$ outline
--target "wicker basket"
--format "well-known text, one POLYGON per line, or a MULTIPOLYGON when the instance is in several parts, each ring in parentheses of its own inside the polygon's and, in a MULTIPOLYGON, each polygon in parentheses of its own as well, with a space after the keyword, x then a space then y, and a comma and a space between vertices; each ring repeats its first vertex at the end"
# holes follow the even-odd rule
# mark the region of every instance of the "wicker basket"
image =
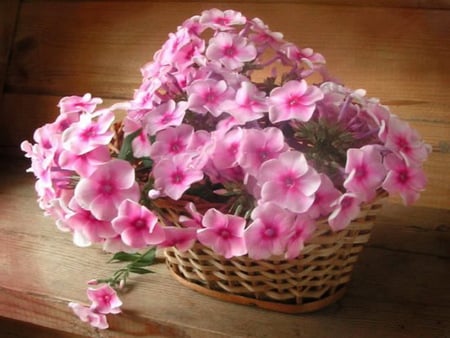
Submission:
POLYGON ((254 260, 246 256, 227 259, 216 254, 208 248, 198 243, 190 250, 182 253, 175 248, 169 248, 165 250, 166 262, 174 277, 183 284, 201 293, 235 303, 250 305, 286 313, 300 313, 318 310, 334 302, 343 296, 354 266, 364 245, 369 239, 376 215, 381 208, 384 195, 380 194, 373 203, 363 205, 359 216, 344 230, 337 232, 331 231, 325 220, 318 222, 317 228, 312 237, 305 245, 301 256, 292 260, 274 257, 269 260, 254 260))

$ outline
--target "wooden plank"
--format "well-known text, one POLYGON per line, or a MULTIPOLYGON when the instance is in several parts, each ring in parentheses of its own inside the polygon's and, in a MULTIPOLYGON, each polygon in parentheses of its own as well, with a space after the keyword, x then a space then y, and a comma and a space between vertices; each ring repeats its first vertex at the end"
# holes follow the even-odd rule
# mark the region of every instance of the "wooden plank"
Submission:
POLYGON ((450 333, 450 264, 448 252, 450 213, 429 208, 401 208, 389 205, 378 220, 371 246, 365 249, 354 272, 349 291, 341 302, 311 315, 291 316, 227 303, 209 298, 182 287, 170 277, 164 265, 159 263, 152 268, 157 272, 149 276, 139 276, 132 279, 131 290, 121 296, 125 302, 124 313, 110 318, 111 331, 98 333, 76 319, 67 306, 68 301, 86 302, 85 289, 87 279, 109 276, 114 268, 105 264, 109 257, 97 247, 77 248, 71 242, 70 235, 58 231, 49 218, 44 218, 35 203, 32 179, 23 175, 11 164, 4 164, 0 186, 0 242, 0 265, 4 268, 0 278, 0 315, 74 333, 99 337, 160 336, 218 337, 223 336, 276 336, 288 337, 303 336, 328 337, 330 331, 339 336, 444 337, 450 333), (410 231, 412 225, 424 231, 410 231))
MULTIPOLYGON (((438 9, 450 9, 450 0, 366 0, 362 1, 356 0, 282 0, 278 1, 274 0, 258 0, 258 2, 265 3, 273 3, 277 4, 284 3, 309 4, 319 4, 324 5, 345 6, 372 7, 388 7, 411 8, 438 9)), ((152 2, 179 3, 181 0, 152 0, 152 2)), ((243 0, 227 0, 226 3, 234 4, 235 3, 241 3, 243 0)), ((198 0, 185 0, 182 2, 198 2, 198 0)), ((215 3, 218 1, 210 0, 203 0, 203 2, 210 2, 215 3)), ((58 0, 61 1, 74 1, 72 0, 58 0)), ((97 0, 100 1, 112 1, 110 0, 97 0)), ((81 2, 86 0, 77 0, 81 2)), ((139 0, 144 1, 146 0, 139 0)))
MULTIPOLYGON (((48 2, 42 3, 28 2, 23 5, 20 18, 21 22, 14 47, 14 57, 7 84, 9 91, 55 94, 79 93, 89 91, 108 97, 129 97, 140 82, 139 69, 163 43, 169 33, 186 18, 210 7, 228 8, 230 4, 209 2, 177 3, 170 7, 162 3, 134 2, 48 2)), ((234 3, 233 7, 250 17, 262 17, 273 30, 284 32, 287 39, 303 46, 309 46, 323 53, 327 58, 334 74, 354 88, 363 87, 368 89, 369 95, 381 97, 385 100, 400 100, 448 103, 446 91, 450 80, 448 74, 450 55, 449 31, 450 11, 358 7, 320 6, 306 4, 284 3, 275 5, 271 3, 234 3)))
POLYGON ((60 331, 52 330, 43 327, 22 322, 4 318, 0 318, 0 323, 2 338, 22 338, 26 337, 41 338, 83 338, 82 336, 67 333, 60 331))
MULTIPOLYGON (((0 2, 0 104, 2 100, 3 89, 6 77, 6 71, 9 59, 11 43, 12 43, 13 35, 15 31, 16 22, 19 5, 19 0, 10 0, 0 2)), ((0 116, 4 116, 3 115, 0 107, 0 116)))

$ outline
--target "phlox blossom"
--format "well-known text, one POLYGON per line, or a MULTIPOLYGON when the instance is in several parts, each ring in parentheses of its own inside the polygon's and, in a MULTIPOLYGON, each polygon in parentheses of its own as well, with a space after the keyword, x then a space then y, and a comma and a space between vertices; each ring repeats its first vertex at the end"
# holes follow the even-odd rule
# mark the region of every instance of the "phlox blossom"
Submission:
POLYGON ((226 81, 222 80, 218 81, 213 79, 200 79, 191 83, 187 89, 188 99, 188 109, 201 114, 205 114, 208 112, 217 117, 224 112, 223 103, 227 100, 232 98, 234 91, 228 86, 226 81))
POLYGON ((92 303, 90 308, 98 313, 105 314, 116 314, 121 312, 122 302, 117 295, 116 291, 109 285, 106 284, 98 288, 88 288, 87 293, 88 298, 92 303))
POLYGON ((144 122, 146 127, 145 131, 150 135, 155 135, 159 131, 164 129, 170 126, 177 126, 181 124, 186 112, 187 107, 187 103, 185 101, 175 102, 174 100, 170 100, 159 105, 150 111, 145 117, 144 122))
POLYGON ((281 87, 277 87, 271 91, 269 99, 269 117, 272 123, 293 119, 305 122, 309 120, 312 116, 317 102, 323 98, 323 93, 319 88, 312 86, 308 86, 305 80, 296 81, 295 79, 287 82, 281 87))
POLYGON ((199 24, 215 29, 226 30, 231 29, 233 25, 240 25, 245 24, 246 18, 239 12, 230 9, 223 11, 215 8, 203 11, 199 19, 199 24))
POLYGON ((270 201, 293 212, 302 213, 307 211, 314 202, 314 194, 320 185, 320 176, 314 169, 309 166, 303 154, 297 151, 286 151, 277 158, 264 162, 260 170, 258 181, 262 188, 261 193, 263 202, 270 201))
POLYGON ((408 165, 416 165, 421 163, 428 157, 428 149, 421 140, 419 135, 415 130, 411 128, 407 122, 402 121, 394 117, 389 120, 387 130, 385 146, 389 149, 403 157, 407 161, 408 165))
POLYGON ((380 186, 386 175, 386 171, 382 162, 382 158, 378 146, 368 145, 361 148, 352 148, 347 150, 347 160, 345 170, 348 176, 344 182, 344 186, 347 190, 356 194, 360 197, 362 201, 369 202, 376 196, 376 189, 380 186))
POLYGON ((134 170, 130 163, 125 160, 114 159, 96 167, 93 173, 88 177, 81 178, 75 189, 75 197, 78 203, 81 207, 90 211, 99 220, 111 221, 117 214, 118 209, 123 200, 130 199, 135 201, 139 200, 140 193, 138 185, 135 181, 135 175, 134 170))
POLYGON ((249 257, 257 260, 262 259, 267 259, 273 255, 282 255, 285 251, 291 226, 294 219, 294 214, 274 203, 264 203, 253 210, 251 217, 253 220, 245 232, 245 240, 247 244, 247 248, 249 257))
POLYGON ((85 112, 88 113, 93 113, 97 105, 102 103, 104 101, 100 98, 93 98, 90 93, 87 93, 81 97, 79 96, 71 96, 62 98, 59 102, 57 106, 59 107, 62 114, 77 113, 85 112))
POLYGON ((334 231, 338 231, 343 229, 349 225, 351 221, 357 217, 360 211, 360 207, 361 201, 354 193, 345 193, 340 196, 332 205, 334 209, 332 213, 328 216, 328 222, 330 226, 334 231))
POLYGON ((186 228, 168 227, 164 227, 165 240, 157 246, 161 248, 172 247, 176 247, 179 251, 184 252, 192 248, 195 243, 197 239, 197 228, 186 228))
POLYGON ((314 202, 308 211, 308 213, 314 220, 322 216, 329 215, 333 209, 332 205, 341 195, 340 191, 336 188, 331 180, 328 176, 324 174, 320 174, 321 183, 318 189, 315 194, 314 202))
POLYGON ((75 302, 70 302, 68 305, 72 310, 79 318, 83 322, 89 323, 92 327, 104 330, 109 327, 107 320, 106 315, 97 312, 89 307, 80 304, 75 302))
POLYGON ((220 32, 210 40, 209 45, 206 50, 206 56, 211 60, 217 60, 224 65, 227 69, 237 69, 243 66, 245 62, 252 61, 257 56, 257 51, 254 45, 249 43, 247 39, 238 35, 225 32, 220 32))
POLYGON ((100 146, 109 144, 114 134, 112 130, 110 130, 111 125, 114 120, 114 115, 112 111, 108 110, 103 110, 94 114, 81 114, 79 122, 74 123, 64 131, 62 135, 63 147, 67 150, 78 155, 86 153, 100 146), (98 119, 94 119, 97 115, 98 119))
POLYGON ((197 230, 197 238, 200 243, 211 248, 217 253, 228 259, 234 256, 240 256, 246 254, 247 251, 244 239, 244 228, 246 223, 243 218, 236 216, 222 213, 215 209, 209 209, 204 215, 202 222, 203 228, 197 230))
POLYGON ((104 145, 101 145, 88 152, 80 154, 75 154, 70 151, 64 150, 60 153, 59 159, 59 163, 62 169, 70 170, 74 170, 81 176, 86 177, 90 176, 95 169, 97 165, 99 165, 109 161, 111 158, 108 146, 104 145))
POLYGON ((185 124, 181 124, 180 126, 174 127, 170 127, 166 129, 161 131, 157 134, 150 154, 152 159, 159 160, 165 156, 173 156, 187 151, 190 147, 193 141, 194 135, 194 129, 192 126, 185 124))
POLYGON ((243 136, 241 142, 241 148, 238 160, 239 165, 243 167, 247 173, 248 173, 256 177, 259 172, 262 164, 267 161, 275 158, 281 153, 286 150, 287 147, 284 141, 284 136, 279 128, 269 127, 263 130, 251 129, 244 129, 243 136))
POLYGON ((421 191, 425 190, 426 180, 424 172, 420 167, 412 167, 408 166, 405 160, 394 154, 390 154, 386 156, 384 163, 388 172, 385 180, 382 185, 383 189, 390 193, 398 193, 402 198, 404 203, 407 205, 414 203, 419 197, 421 191))
POLYGON ((220 130, 213 133, 213 137, 216 139, 216 143, 215 147, 214 152, 211 156, 211 159, 217 169, 224 169, 231 168, 235 166, 240 155, 240 145, 242 140, 243 130, 240 128, 234 128, 224 133, 220 130))
POLYGON ((286 250, 285 257, 288 259, 293 259, 299 256, 304 247, 304 243, 310 238, 313 233, 315 229, 315 224, 313 220, 309 216, 305 215, 298 215, 289 227, 289 231, 288 238, 286 245, 286 250))
POLYGON ((104 239, 113 237, 117 234, 112 227, 111 222, 97 219, 92 213, 91 211, 81 208, 74 197, 69 203, 70 210, 65 217, 65 224, 74 232, 73 241, 77 246, 84 247, 91 245, 93 243, 98 243, 104 239))
POLYGON ((174 156, 164 158, 160 161, 156 163, 153 169, 153 175, 155 179, 154 187, 173 199, 178 200, 187 189, 194 183, 201 180, 203 177, 203 173, 201 169, 194 166, 194 161, 190 154, 179 154, 174 156))
POLYGON ((283 40, 283 34, 280 32, 272 32, 269 28, 261 19, 257 18, 252 18, 251 23, 252 31, 249 36, 251 41, 257 45, 257 49, 261 45, 265 47, 267 45, 271 46, 275 48, 281 44, 283 40))
POLYGON ((131 200, 124 200, 119 207, 117 217, 112 220, 112 225, 115 231, 120 235, 123 242, 127 245, 133 248, 139 249, 149 245, 153 245, 161 243, 165 238, 163 229, 159 223, 156 215, 144 206, 131 200))
POLYGON ((266 97, 264 92, 258 90, 254 84, 248 81, 242 82, 233 99, 225 102, 224 105, 224 110, 233 116, 241 124, 261 118, 268 109, 266 97))
POLYGON ((126 117, 123 122, 123 128, 125 135, 125 137, 133 133, 138 132, 137 136, 133 139, 131 143, 133 155, 136 158, 148 157, 150 153, 151 149, 151 143, 148 135, 141 125, 134 120, 128 117, 126 117))

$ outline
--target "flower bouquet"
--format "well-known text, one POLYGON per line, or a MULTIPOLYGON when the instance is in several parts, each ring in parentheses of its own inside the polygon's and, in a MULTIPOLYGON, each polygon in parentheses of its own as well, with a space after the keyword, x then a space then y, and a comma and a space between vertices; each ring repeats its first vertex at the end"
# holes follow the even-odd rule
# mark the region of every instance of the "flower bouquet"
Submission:
POLYGON ((399 194, 407 205, 418 198, 426 183, 422 167, 430 149, 410 127, 376 99, 366 97, 364 89, 351 90, 327 75, 324 56, 308 48, 302 48, 284 40, 281 33, 273 32, 258 18, 248 19, 237 11, 212 9, 186 20, 142 69, 143 82, 131 100, 100 109, 101 99, 89 95, 64 97, 59 103, 60 114, 55 121, 35 130, 34 145, 25 140, 21 147, 32 161, 31 170, 37 177, 36 187, 40 207, 56 220, 59 230, 70 232, 76 245, 85 247, 97 242, 113 255, 111 261, 125 264, 110 278, 92 280, 88 293, 91 305, 69 304, 80 318, 99 328, 107 328, 106 314, 120 312, 121 302, 115 290, 121 288, 132 273, 148 273, 157 248, 165 248, 168 266, 177 279, 196 289, 221 298, 232 296, 231 300, 291 312, 310 311, 330 303, 342 295, 359 251, 368 239, 381 198, 389 194, 399 194))

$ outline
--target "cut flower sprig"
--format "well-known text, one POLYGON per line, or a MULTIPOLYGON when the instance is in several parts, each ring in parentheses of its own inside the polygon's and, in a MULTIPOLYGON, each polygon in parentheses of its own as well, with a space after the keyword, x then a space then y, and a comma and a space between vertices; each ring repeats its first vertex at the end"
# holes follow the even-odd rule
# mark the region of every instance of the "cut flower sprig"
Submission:
POLYGON ((63 97, 59 103, 60 113, 56 120, 37 129, 34 134, 34 144, 24 140, 21 147, 32 162, 30 170, 37 177, 36 188, 39 204, 46 214, 54 218, 59 229, 71 233, 76 246, 87 246, 97 243, 113 255, 113 262, 119 261, 126 265, 110 278, 97 280, 103 287, 87 292, 92 306, 70 305, 80 318, 99 328, 107 327, 106 314, 120 311, 114 288, 124 284, 131 273, 149 273, 147 266, 153 264, 154 249, 172 247, 185 251, 200 243, 226 259, 244 255, 256 260, 277 257, 292 259, 301 255, 302 248, 314 232, 316 220, 327 219, 332 232, 344 229, 356 217, 363 203, 369 203, 382 191, 389 194, 399 194, 406 205, 416 202, 427 181, 422 166, 430 151, 417 132, 376 99, 367 97, 364 89, 353 90, 331 79, 325 67, 325 58, 310 48, 303 48, 285 40, 281 33, 272 31, 258 18, 248 19, 237 11, 210 9, 188 19, 173 33, 149 62, 142 67, 142 83, 131 100, 99 109, 102 100, 89 95, 63 97), (118 111, 125 111, 124 119, 117 121, 118 111))

